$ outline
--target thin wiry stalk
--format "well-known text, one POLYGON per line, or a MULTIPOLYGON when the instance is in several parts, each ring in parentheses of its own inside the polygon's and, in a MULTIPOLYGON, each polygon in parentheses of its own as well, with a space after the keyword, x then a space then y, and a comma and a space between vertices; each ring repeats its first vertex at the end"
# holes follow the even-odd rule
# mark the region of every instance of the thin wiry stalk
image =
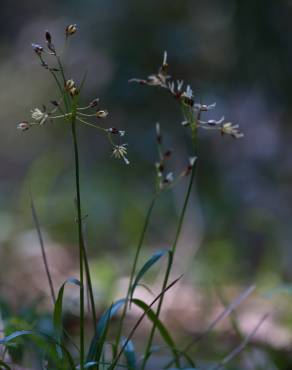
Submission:
POLYGON ((31 192, 30 190, 30 198, 31 208, 33 219, 37 232, 41 250, 42 256, 43 261, 50 289, 52 301, 54 305, 56 301, 56 298, 52 279, 46 254, 42 235, 38 218, 34 204, 31 192))
POLYGON ((85 353, 84 336, 84 325, 85 327, 84 319, 85 321, 84 312, 84 271, 83 267, 84 261, 84 247, 82 231, 82 217, 81 204, 80 185, 79 162, 78 144, 76 128, 76 102, 72 110, 72 114, 71 129, 72 133, 74 150, 75 172, 76 194, 77 216, 78 227, 79 249, 79 258, 80 280, 80 369, 84 370, 84 357, 85 353))
MULTIPOLYGON (((194 345, 206 337, 214 328, 217 324, 233 313, 234 313, 235 309, 247 298, 252 294, 256 287, 255 285, 251 285, 245 290, 221 312, 214 319, 201 334, 194 339, 183 348, 182 353, 188 352, 193 345, 194 345)), ((165 369, 169 368, 174 362, 174 359, 167 364, 164 368, 165 369)))
POLYGON ((265 314, 259 321, 255 327, 249 335, 247 335, 243 341, 222 360, 216 365, 209 370, 218 370, 225 366, 228 363, 235 357, 242 352, 253 338, 256 333, 261 326, 270 314, 265 314))
POLYGON ((123 308, 123 309, 119 324, 118 331, 116 339, 116 349, 118 346, 121 338, 124 321, 127 312, 129 299, 131 293, 132 285, 136 271, 139 258, 145 237, 146 231, 148 227, 151 216, 158 194, 156 193, 152 200, 148 209, 142 230, 136 250, 131 272, 129 282, 126 298, 126 302, 123 308))
MULTIPOLYGON (((95 304, 93 290, 91 277, 88 260, 87 251, 85 247, 84 239, 83 235, 81 235, 83 251, 82 255, 84 260, 85 269, 87 285, 88 289, 91 308, 92 319, 93 323, 93 330, 95 333, 96 327, 96 321, 95 304)), ((67 112, 68 112, 70 104, 68 101, 68 95, 64 89, 62 89, 61 85, 58 79, 53 71, 51 72, 56 82, 61 94, 63 97, 64 104, 66 108, 67 112)), ((64 87, 66 83, 66 79, 63 66, 60 58, 57 54, 56 57, 61 73, 63 81, 64 87)), ((72 112, 72 127, 74 122, 74 126, 76 123, 76 119, 77 105, 74 112, 72 112), (73 118, 73 113, 75 114, 73 118)), ((80 88, 81 89, 85 80, 86 74, 82 81, 80 88)), ((82 220, 80 215, 80 220, 81 224, 82 224, 82 220)), ((77 205, 77 214, 78 212, 78 203, 77 205)), ((71 131, 73 132, 73 126, 71 131)), ((76 132, 76 126, 75 128, 75 134, 76 132)), ((78 147, 77 149, 77 155, 78 153, 78 147)), ((76 164, 76 158, 75 161, 76 164)), ((79 215, 78 218, 79 221, 79 215)))
MULTIPOLYGON (((229 316, 229 319, 232 326, 234 330, 238 337, 242 340, 244 339, 244 337, 241 331, 237 316, 235 312, 233 311, 232 311, 229 316)), ((222 289, 218 286, 216 286, 215 289, 218 297, 220 301, 225 308, 229 306, 229 303, 222 289)))
MULTIPOLYGON (((190 197, 195 175, 197 164, 197 160, 192 167, 191 175, 189 183, 180 215, 173 244, 171 249, 172 253, 172 257, 167 267, 162 286, 162 292, 168 284, 168 282, 173 264, 178 241, 180 236, 186 212, 190 197)), ((192 110, 186 110, 183 103, 181 107, 184 116, 188 119, 191 124, 191 133, 193 148, 195 156, 197 156, 197 150, 198 152, 197 143, 197 117, 194 116, 192 110)), ((156 323, 154 323, 152 327, 150 335, 148 339, 141 368, 143 370, 144 370, 148 360, 156 328, 156 323)), ((164 294, 162 294, 159 300, 157 309, 156 314, 158 319, 162 308, 164 294)))
MULTIPOLYGON (((171 249, 172 251, 172 256, 174 256, 177 247, 177 243, 180 235, 184 219, 188 203, 190 196, 193 183, 195 174, 196 165, 194 165, 192 171, 187 191, 182 209, 179 220, 178 225, 176 232, 174 241, 171 249)), ((154 336, 156 328, 156 323, 154 323, 149 337, 147 343, 144 358, 142 364, 141 369, 144 370, 149 356, 154 336)), ((167 269, 165 274, 163 283, 162 287, 162 291, 164 290, 168 283, 169 278, 170 274, 173 264, 173 257, 168 265, 167 264, 167 269)), ((161 311, 164 295, 163 293, 160 297, 156 313, 157 317, 159 317, 161 311)))
MULTIPOLYGON (((41 230, 39 221, 32 197, 31 191, 30 189, 30 193, 31 207, 33 219, 37 232, 41 249, 42 257, 44 263, 46 274, 47 276, 50 289, 53 306, 56 302, 56 297, 52 279, 51 274, 50 272, 47 258, 44 244, 41 230)), ((79 349, 76 345, 73 340, 65 329, 64 328, 64 333, 67 338, 76 350, 80 351, 79 350, 79 349)))
POLYGON ((87 247, 86 238, 84 237, 85 231, 83 227, 83 236, 84 256, 85 270, 86 276, 86 280, 88 293, 89 299, 89 305, 91 310, 93 325, 94 333, 96 330, 96 325, 97 321, 95 309, 95 305, 93 289, 90 271, 87 253, 87 247))

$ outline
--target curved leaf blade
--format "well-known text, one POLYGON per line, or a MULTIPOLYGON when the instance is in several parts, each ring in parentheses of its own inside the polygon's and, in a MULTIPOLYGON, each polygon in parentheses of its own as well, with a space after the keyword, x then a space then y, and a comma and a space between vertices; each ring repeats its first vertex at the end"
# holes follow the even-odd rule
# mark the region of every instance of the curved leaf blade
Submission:
POLYGON ((73 370, 75 370, 75 366, 74 361, 69 351, 62 345, 58 344, 57 340, 54 338, 44 333, 32 330, 18 330, 20 331, 16 331, 9 335, 1 339, 0 340, 0 344, 1 344, 5 345, 14 340, 18 338, 19 337, 32 335, 30 336, 36 336, 41 338, 53 345, 59 345, 67 356, 70 367, 73 370))
POLYGON ((120 299, 111 305, 111 307, 104 312, 101 317, 97 325, 95 334, 91 342, 87 357, 87 362, 96 361, 99 353, 105 339, 105 334, 107 330, 109 323, 111 319, 121 308, 125 303, 127 301, 124 299, 120 299))
POLYGON ((148 259, 139 271, 135 279, 131 288, 131 297, 132 299, 135 289, 144 275, 150 270, 152 266, 158 262, 165 254, 168 254, 170 259, 171 257, 172 251, 169 249, 164 249, 156 252, 148 259))

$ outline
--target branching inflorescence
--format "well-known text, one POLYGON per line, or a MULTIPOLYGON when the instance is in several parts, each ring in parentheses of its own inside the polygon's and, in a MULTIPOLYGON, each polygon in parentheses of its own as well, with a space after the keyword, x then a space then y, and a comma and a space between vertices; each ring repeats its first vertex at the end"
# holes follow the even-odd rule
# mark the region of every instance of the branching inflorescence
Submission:
MULTIPOLYGON (((114 127, 105 127, 100 123, 108 118, 109 114, 107 110, 100 107, 98 97, 84 106, 78 105, 85 77, 79 85, 74 79, 68 77, 61 60, 69 38, 77 32, 77 25, 71 24, 65 28, 65 44, 61 53, 57 51, 49 31, 45 32, 46 47, 36 44, 32 44, 33 49, 44 69, 50 72, 57 86, 59 94, 58 98, 50 101, 50 108, 44 105, 40 108, 32 108, 31 119, 18 124, 17 128, 22 131, 26 131, 33 127, 38 127, 62 120, 70 127, 72 133, 75 169, 76 202, 78 234, 80 280, 70 278, 61 286, 57 298, 52 287, 52 296, 54 304, 53 322, 54 326, 54 337, 44 336, 53 346, 53 354, 60 369, 76 369, 84 370, 89 367, 97 370, 106 368, 112 370, 122 366, 119 362, 123 354, 130 370, 145 369, 148 359, 153 352, 152 344, 155 332, 158 330, 172 354, 172 360, 168 367, 174 363, 179 369, 181 357, 185 358, 193 369, 195 366, 185 351, 178 351, 170 334, 159 318, 165 294, 180 278, 168 283, 192 188, 198 156, 198 129, 212 130, 237 139, 243 137, 238 126, 225 121, 224 116, 218 120, 202 120, 203 113, 214 109, 216 104, 207 105, 196 103, 192 88, 181 80, 173 80, 168 73, 167 52, 164 53, 162 64, 157 73, 149 76, 145 79, 132 78, 129 82, 136 82, 140 84, 160 88, 170 94, 179 104, 183 117, 181 124, 190 134, 192 145, 192 152, 187 159, 183 168, 177 176, 167 170, 168 162, 172 155, 172 150, 165 148, 160 124, 156 123, 156 141, 158 152, 158 160, 155 165, 156 177, 155 191, 146 216, 133 261, 126 297, 114 302, 97 322, 95 303, 83 233, 83 221, 84 217, 81 202, 80 178, 77 124, 84 125, 97 129, 106 136, 112 148, 112 157, 121 159, 128 165, 127 144, 122 142, 125 132, 114 127), (137 271, 140 254, 155 203, 162 191, 172 188, 180 179, 190 177, 178 220, 173 242, 170 248, 158 251, 137 271), (62 322, 62 300, 66 282, 79 286, 80 302, 78 365, 67 349, 64 339, 65 332, 62 322), (161 291, 148 306, 144 301, 134 298, 134 290, 146 272, 165 255, 169 257, 161 291), (141 366, 137 365, 131 338, 145 316, 152 321, 152 329, 148 338, 141 366), (115 342, 111 344, 113 349, 112 357, 107 364, 104 360, 108 328, 111 318, 123 307, 115 342), (93 336, 86 356, 85 313, 85 284, 87 284, 93 324, 93 336), (122 338, 125 317, 132 303, 141 308, 143 313, 126 338, 122 338), (157 302, 156 313, 151 307, 157 302)), ((25 330, 16 332, 0 340, 0 344, 6 344, 17 337, 25 335, 36 335, 35 331, 25 330)), ((33 214, 42 246, 41 232, 34 207, 32 202, 33 214)), ((51 284, 49 269, 46 264, 48 277, 51 284)))
POLYGON ((112 155, 114 158, 123 159, 126 164, 130 164, 127 156, 127 144, 121 142, 121 138, 125 135, 125 131, 112 127, 107 128, 98 123, 110 116, 107 110, 99 108, 99 98, 95 99, 85 106, 77 106, 74 112, 72 110, 72 103, 74 99, 78 104, 83 81, 78 87, 76 82, 71 78, 67 80, 61 61, 61 57, 65 50, 66 45, 70 36, 74 35, 77 31, 77 26, 74 24, 67 27, 65 31, 65 45, 62 52, 58 53, 52 41, 52 37, 49 31, 45 32, 46 47, 33 43, 32 47, 39 60, 42 67, 50 72, 54 78, 59 90, 60 95, 59 99, 50 101, 51 109, 44 105, 40 108, 35 108, 31 110, 31 120, 27 121, 23 121, 16 126, 20 131, 26 131, 32 127, 41 126, 47 123, 52 123, 58 120, 64 120, 69 123, 74 115, 77 122, 97 129, 106 135, 112 147, 112 155), (48 62, 52 58, 54 58, 53 63, 48 62), (113 137, 119 137, 118 141, 113 137), (92 122, 93 118, 96 121, 92 122))

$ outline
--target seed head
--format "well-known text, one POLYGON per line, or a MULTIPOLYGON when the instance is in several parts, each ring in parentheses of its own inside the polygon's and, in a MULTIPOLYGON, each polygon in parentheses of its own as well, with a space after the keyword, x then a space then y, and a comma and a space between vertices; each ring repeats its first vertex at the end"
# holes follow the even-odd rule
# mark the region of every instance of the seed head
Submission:
POLYGON ((118 159, 123 159, 126 164, 128 165, 130 163, 128 159, 126 158, 127 152, 127 147, 126 149, 127 144, 123 144, 119 145, 115 145, 113 148, 112 156, 113 156, 118 159))
POLYGON ((34 108, 36 109, 31 110, 31 113, 32 119, 38 122, 39 122, 40 125, 44 124, 48 117, 48 114, 44 112, 43 112, 38 108, 34 108))
POLYGON ((221 132, 222 136, 224 134, 232 135, 231 136, 237 139, 240 138, 241 138, 245 135, 239 130, 239 125, 234 125, 230 122, 226 122, 228 123, 224 123, 221 127, 221 132))
POLYGON ((69 92, 72 97, 76 96, 77 94, 78 96, 78 90, 73 79, 70 79, 66 81, 65 85, 65 89, 69 92))
POLYGON ((70 24, 72 25, 68 25, 66 28, 66 37, 70 36, 76 33, 77 31, 77 25, 75 24, 70 24))
POLYGON ((69 90, 75 87, 75 83, 73 79, 70 79, 66 81, 65 86, 66 90, 71 91, 69 90))
POLYGON ((107 110, 100 110, 96 112, 96 117, 99 118, 106 118, 108 115, 109 114, 107 110))

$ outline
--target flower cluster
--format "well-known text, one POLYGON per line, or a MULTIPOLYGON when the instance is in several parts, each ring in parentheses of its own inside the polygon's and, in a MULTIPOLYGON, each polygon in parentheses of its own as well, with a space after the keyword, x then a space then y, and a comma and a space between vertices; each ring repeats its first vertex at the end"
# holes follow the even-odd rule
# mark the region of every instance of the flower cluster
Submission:
MULTIPOLYGON (((121 142, 121 137, 125 136, 125 131, 112 127, 107 128, 100 125, 99 122, 107 118, 109 114, 107 110, 99 108, 99 98, 93 100, 87 105, 80 108, 77 104, 79 100, 74 98, 80 93, 80 88, 72 78, 68 79, 66 78, 60 55, 57 51, 52 41, 52 37, 50 31, 45 31, 45 36, 46 48, 38 44, 33 43, 32 46, 34 51, 40 60, 41 66, 48 70, 52 75, 60 91, 59 92, 62 97, 60 101, 54 100, 51 101, 52 109, 48 110, 45 106, 31 110, 31 119, 28 121, 23 121, 17 125, 17 130, 26 131, 33 126, 41 126, 48 122, 52 122, 59 119, 62 119, 69 123, 73 118, 77 122, 97 129, 103 132, 108 139, 112 147, 112 156, 119 159, 123 159, 126 164, 130 163, 127 157, 127 144, 121 142), (51 65, 45 59, 45 55, 53 56, 56 65, 51 65), (114 137, 120 138, 116 143, 114 137), (95 123, 89 120, 95 119, 95 123)), ((65 43, 69 37, 73 35, 77 32, 77 27, 74 23, 66 27, 65 32, 65 43)))
POLYGON ((168 92, 184 106, 188 108, 190 112, 182 123, 183 126, 191 126, 194 120, 197 128, 217 130, 223 134, 229 135, 236 139, 241 138, 245 135, 240 131, 238 125, 234 125, 229 122, 224 122, 224 116, 219 120, 211 120, 205 121, 201 120, 202 113, 214 109, 216 105, 215 103, 210 105, 200 104, 196 103, 193 91, 190 85, 185 85, 183 80, 172 80, 168 72, 167 52, 164 52, 163 61, 161 66, 159 69, 157 74, 152 74, 147 77, 147 79, 142 79, 134 78, 128 81, 131 82, 136 82, 142 85, 154 86, 162 88, 168 92))
POLYGON ((190 157, 186 166, 177 177, 174 176, 173 172, 166 171, 167 163, 171 157, 173 153, 173 151, 169 149, 165 150, 163 144, 163 138, 161 130, 159 123, 156 123, 156 141, 158 150, 159 160, 155 164, 156 171, 157 185, 160 190, 163 190, 171 187, 179 181, 183 177, 188 176, 191 172, 196 161, 196 157, 190 157))

